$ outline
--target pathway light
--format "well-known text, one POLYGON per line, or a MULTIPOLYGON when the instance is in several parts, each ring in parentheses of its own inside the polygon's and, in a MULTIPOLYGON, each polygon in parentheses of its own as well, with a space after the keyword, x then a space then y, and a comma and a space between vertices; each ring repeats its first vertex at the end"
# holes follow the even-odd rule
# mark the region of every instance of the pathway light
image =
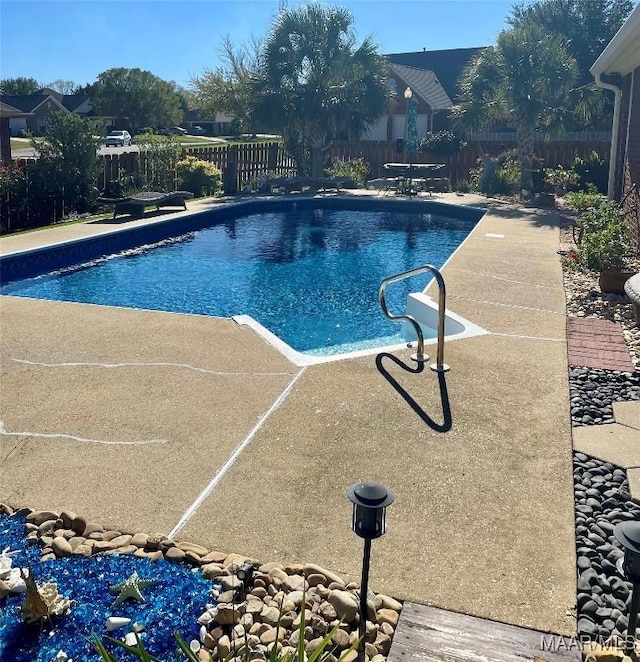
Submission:
POLYGON ((624 549, 624 573, 633 586, 626 639, 624 650, 628 653, 633 652, 635 648, 636 631, 638 623, 638 613, 640 609, 640 522, 630 521, 625 521, 614 526, 614 536, 624 549))
POLYGON ((360 594, 360 609, 358 662, 365 662, 365 647, 364 638, 366 630, 368 582, 370 560, 371 540, 380 537, 386 533, 386 509, 395 499, 394 493, 388 488, 382 484, 361 482, 351 486, 347 492, 348 498, 353 504, 352 529, 355 534, 364 539, 364 548, 360 594))

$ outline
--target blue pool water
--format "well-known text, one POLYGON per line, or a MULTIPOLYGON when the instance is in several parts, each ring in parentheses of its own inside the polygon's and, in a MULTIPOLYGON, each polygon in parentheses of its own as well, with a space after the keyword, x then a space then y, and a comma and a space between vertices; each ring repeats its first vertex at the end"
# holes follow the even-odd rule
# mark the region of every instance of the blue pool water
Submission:
MULTIPOLYGON (((248 215, 224 221, 164 242, 160 245, 94 261, 90 264, 10 284, 1 293, 27 297, 217 316, 249 315, 298 351, 324 354, 375 344, 397 337, 398 327, 382 316, 377 299, 379 285, 385 277, 428 263, 440 267, 474 227, 475 222, 426 213, 300 208, 248 215)), ((391 285, 386 292, 390 311, 404 311, 406 294, 423 288, 429 279, 426 275, 391 285)))

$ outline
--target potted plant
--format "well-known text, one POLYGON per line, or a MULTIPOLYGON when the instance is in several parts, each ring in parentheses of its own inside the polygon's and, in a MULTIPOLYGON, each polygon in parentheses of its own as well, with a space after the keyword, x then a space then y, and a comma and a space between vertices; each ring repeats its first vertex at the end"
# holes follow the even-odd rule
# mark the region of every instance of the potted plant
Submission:
POLYGON ((629 229, 620 212, 619 206, 613 201, 607 201, 597 208, 590 209, 580 216, 579 222, 584 231, 579 257, 581 264, 588 269, 600 272, 599 284, 602 292, 609 293, 624 294, 624 282, 635 273, 625 268, 625 257, 630 248, 629 229))

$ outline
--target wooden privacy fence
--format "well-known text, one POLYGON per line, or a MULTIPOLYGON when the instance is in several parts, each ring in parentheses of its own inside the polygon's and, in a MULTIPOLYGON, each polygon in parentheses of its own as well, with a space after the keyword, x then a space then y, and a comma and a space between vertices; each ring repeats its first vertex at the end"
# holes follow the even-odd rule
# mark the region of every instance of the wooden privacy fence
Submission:
MULTIPOLYGON (((276 176, 293 176, 297 174, 294 161, 286 152, 280 142, 232 145, 226 144, 185 148, 181 156, 191 155, 214 164, 223 172, 223 189, 231 194, 243 189, 249 182, 254 182, 268 172, 276 176)), ((461 180, 468 179, 470 169, 476 166, 481 153, 480 144, 485 152, 494 157, 505 151, 515 148, 515 142, 503 141, 489 141, 482 143, 472 143, 458 153, 444 157, 422 152, 414 153, 413 163, 446 163, 446 174, 453 184, 461 180)), ((392 142, 367 142, 335 143, 328 152, 329 162, 339 159, 344 160, 361 157, 370 165, 369 179, 385 176, 383 163, 407 161, 408 155, 396 149, 396 144, 392 142)), ((535 146, 536 156, 543 158, 545 167, 570 166, 576 156, 587 157, 595 150, 602 159, 608 160, 610 155, 610 143, 605 140, 563 141, 537 142, 535 146)), ((146 162, 145 153, 126 152, 118 154, 105 154, 101 155, 102 165, 97 184, 99 189, 104 190, 110 182, 119 180, 120 172, 145 174, 146 162)), ((165 180, 175 184, 175 173, 167 173, 165 180)), ((19 159, 27 164, 34 159, 19 159)))
MULTIPOLYGON (((276 176, 292 176, 296 174, 295 164, 293 160, 285 151, 280 142, 232 145, 226 144, 196 147, 184 149, 180 158, 191 156, 210 162, 217 166, 223 172, 223 187, 226 193, 232 194, 242 189, 250 182, 255 182, 268 172, 276 176)), ((98 184, 98 188, 105 189, 110 181, 117 181, 121 171, 128 173, 145 172, 145 153, 127 152, 119 154, 106 154, 102 156, 103 165, 98 184)))
MULTIPOLYGON (((424 152, 418 152, 413 155, 413 163, 446 163, 446 174, 454 185, 458 181, 468 179, 470 169, 477 166, 477 160, 481 154, 480 144, 485 152, 493 157, 516 147, 516 143, 512 141, 489 141, 481 143, 470 143, 462 150, 450 156, 439 156, 424 152)), ((385 142, 367 142, 356 143, 338 143, 333 145, 329 152, 330 160, 340 159, 345 160, 361 157, 369 164, 370 172, 368 177, 372 179, 385 176, 384 163, 403 161, 408 162, 408 154, 398 151, 395 143, 385 142)), ((543 159, 545 167, 570 167, 575 157, 587 158, 594 150, 606 161, 610 157, 610 143, 606 140, 593 140, 591 141, 554 141, 536 142, 535 147, 536 156, 543 159)))

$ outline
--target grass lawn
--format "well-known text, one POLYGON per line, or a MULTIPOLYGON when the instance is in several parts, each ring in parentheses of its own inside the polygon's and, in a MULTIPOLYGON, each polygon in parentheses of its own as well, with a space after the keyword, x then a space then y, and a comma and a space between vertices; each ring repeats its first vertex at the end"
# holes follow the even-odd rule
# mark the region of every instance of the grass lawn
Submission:
POLYGON ((181 144, 194 145, 204 145, 221 144, 227 141, 221 138, 217 138, 214 140, 211 138, 203 136, 197 136, 185 135, 183 136, 176 136, 176 138, 181 144))
POLYGON ((31 148, 31 144, 29 139, 25 138, 18 138, 10 137, 10 145, 12 150, 27 149, 31 148))

